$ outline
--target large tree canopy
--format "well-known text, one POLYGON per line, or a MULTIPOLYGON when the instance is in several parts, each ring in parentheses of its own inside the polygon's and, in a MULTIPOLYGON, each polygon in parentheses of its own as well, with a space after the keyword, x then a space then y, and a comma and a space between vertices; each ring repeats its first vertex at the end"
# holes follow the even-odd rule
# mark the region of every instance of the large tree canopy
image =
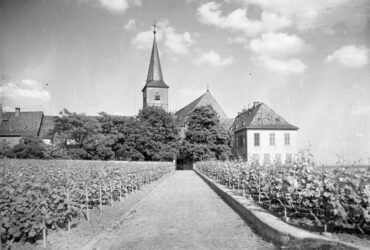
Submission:
POLYGON ((220 125, 218 115, 210 105, 195 108, 193 112, 190 113, 187 119, 187 129, 185 133, 185 136, 182 147, 182 154, 186 156, 189 159, 193 159, 196 161, 210 159, 218 159, 223 160, 228 158, 231 154, 230 147, 230 139, 226 130, 220 125))
POLYGON ((161 108, 157 107, 146 107, 140 111, 137 117, 137 121, 140 125, 141 132, 141 136, 137 137, 139 149, 138 150, 143 153, 145 160, 170 160, 175 159, 179 151, 180 142, 179 132, 176 126, 172 115, 161 108))
POLYGON ((147 107, 140 111, 136 117, 132 117, 112 116, 102 112, 99 117, 89 117, 83 114, 74 113, 64 110, 64 115, 56 119, 53 133, 56 133, 60 147, 64 147, 72 158, 95 159, 110 160, 108 159, 127 160, 136 160, 161 161, 174 159, 178 153, 179 147, 179 134, 174 122, 173 116, 162 109, 157 107, 147 107))

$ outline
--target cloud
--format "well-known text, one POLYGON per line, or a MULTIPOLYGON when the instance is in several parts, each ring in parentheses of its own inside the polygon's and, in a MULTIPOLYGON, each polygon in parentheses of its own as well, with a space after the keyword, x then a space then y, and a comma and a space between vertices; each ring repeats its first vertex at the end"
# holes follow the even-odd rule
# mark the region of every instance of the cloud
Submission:
POLYGON ((125 30, 130 30, 134 29, 136 22, 136 20, 134 19, 130 19, 124 27, 125 30))
POLYGON ((235 36, 237 37, 228 37, 227 39, 227 43, 232 44, 245 44, 247 41, 247 39, 243 37, 239 36, 235 36))
POLYGON ((48 86, 47 84, 43 84, 33 80, 26 79, 21 81, 17 82, 12 81, 7 83, 0 87, 0 95, 4 97, 4 101, 7 106, 17 106, 17 107, 21 106, 29 108, 30 107, 40 107, 44 104, 50 101, 50 93, 47 88, 48 86))
MULTIPOLYGON (((158 43, 163 42, 166 48, 175 54, 187 54, 190 47, 194 44, 194 40, 192 38, 191 34, 187 31, 183 33, 177 33, 174 27, 170 26, 169 22, 164 19, 157 23, 157 27, 156 39, 158 43)), ((151 48, 153 41, 153 34, 152 30, 149 30, 140 32, 133 38, 132 42, 133 46, 139 49, 146 49, 151 48)))
POLYGON ((187 100, 196 98, 203 94, 205 91, 205 89, 201 89, 187 88, 180 88, 182 89, 178 89, 178 93, 181 95, 182 99, 187 100))
POLYGON ((129 8, 135 6, 140 6, 142 5, 141 0, 94 0, 97 1, 99 5, 107 10, 112 12, 115 13, 123 13, 129 8))
POLYGON ((268 70, 275 73, 286 76, 289 75, 297 75, 302 74, 306 71, 307 67, 303 62, 298 59, 289 59, 281 60, 272 58, 268 56, 259 56, 255 58, 254 57, 254 61, 268 70))
MULTIPOLYGON (((342 7, 347 3, 352 2, 349 0, 312 0, 308 1, 296 0, 229 0, 232 2, 236 2, 246 6, 252 4, 260 6, 263 11, 268 11, 274 13, 278 13, 282 16, 294 22, 298 30, 306 30, 324 26, 333 25, 336 23, 345 21, 349 19, 348 16, 338 13, 338 8, 342 7)), ((339 13, 344 13, 341 10, 339 13)))
POLYGON ((345 66, 356 68, 362 67, 368 64, 369 62, 369 52, 370 50, 364 46, 359 46, 349 45, 341 48, 335 51, 330 55, 327 56, 326 61, 326 62, 330 63, 333 62, 337 62, 345 66))
POLYGON ((234 62, 234 58, 232 57, 230 57, 222 59, 220 55, 212 50, 211 51, 201 54, 191 62, 196 65, 202 65, 206 64, 210 65, 214 67, 220 67, 228 65, 233 63, 234 62))
POLYGON ((262 11, 260 20, 252 20, 247 17, 247 8, 238 8, 224 17, 220 9, 221 5, 215 2, 209 2, 200 6, 197 11, 197 17, 200 22, 208 25, 215 26, 222 29, 227 29, 235 32, 236 31, 243 32, 249 36, 254 36, 260 33, 266 32, 275 31, 291 26, 291 21, 287 18, 280 15, 276 13, 266 11, 262 11))
POLYGON ((351 112, 352 115, 370 115, 370 105, 364 105, 360 106, 356 106, 351 112))
POLYGON ((298 54, 306 51, 309 47, 304 40, 295 35, 291 35, 284 33, 270 33, 272 32, 263 34, 260 38, 253 39, 249 43, 248 48, 252 51, 258 54, 263 55, 268 55, 274 57, 284 57, 298 54))

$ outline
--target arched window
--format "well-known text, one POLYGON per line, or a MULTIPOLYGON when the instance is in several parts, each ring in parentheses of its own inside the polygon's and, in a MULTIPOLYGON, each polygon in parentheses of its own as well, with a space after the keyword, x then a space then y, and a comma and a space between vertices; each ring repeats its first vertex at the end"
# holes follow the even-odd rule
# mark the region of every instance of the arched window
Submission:
POLYGON ((155 100, 160 100, 160 96, 158 91, 156 91, 155 96, 155 100))

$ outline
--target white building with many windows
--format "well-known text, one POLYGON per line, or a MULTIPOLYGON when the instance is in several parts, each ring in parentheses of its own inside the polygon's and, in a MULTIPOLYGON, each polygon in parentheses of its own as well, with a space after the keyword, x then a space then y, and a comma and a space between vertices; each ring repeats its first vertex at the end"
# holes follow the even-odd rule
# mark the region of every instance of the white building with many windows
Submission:
POLYGON ((233 154, 236 156, 241 157, 250 161, 257 161, 261 164, 268 164, 276 162, 282 162, 280 163, 290 162, 297 154, 297 137, 298 127, 295 126, 289 123, 263 103, 255 102, 252 108, 246 110, 244 109, 235 119, 231 127, 234 136, 233 145, 233 154))

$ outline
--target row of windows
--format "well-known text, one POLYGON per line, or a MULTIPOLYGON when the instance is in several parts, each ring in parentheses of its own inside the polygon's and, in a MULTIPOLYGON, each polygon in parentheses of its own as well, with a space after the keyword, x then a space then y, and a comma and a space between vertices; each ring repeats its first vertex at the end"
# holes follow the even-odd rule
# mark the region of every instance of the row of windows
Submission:
MULTIPOLYGON (((246 140, 246 134, 244 134, 236 136, 235 141, 235 147, 239 148, 244 147, 247 145, 246 140)), ((255 147, 261 146, 261 142, 260 137, 261 137, 260 133, 254 133, 254 146, 257 146, 255 147)), ((269 133, 269 145, 271 146, 275 146, 276 144, 275 137, 275 133, 269 133)), ((284 133, 284 145, 290 145, 290 134, 288 133, 284 133)))
MULTIPOLYGON (((259 146, 261 145, 260 140, 260 133, 254 133, 254 146, 259 146)), ((275 146, 275 133, 270 133, 269 136, 269 145, 271 146, 275 146)), ((290 145, 290 134, 288 133, 284 133, 284 145, 290 145)))
MULTIPOLYGON (((271 158, 269 153, 265 153, 264 155, 263 153, 263 164, 268 164, 272 163, 271 160, 271 158)), ((274 162, 277 163, 282 163, 282 154, 278 153, 276 155, 275 153, 274 162)), ((285 162, 287 163, 291 163, 292 161, 292 155, 291 153, 287 153, 285 156, 285 162)), ((260 154, 253 154, 252 157, 252 161, 255 162, 259 162, 260 160, 260 154)))

